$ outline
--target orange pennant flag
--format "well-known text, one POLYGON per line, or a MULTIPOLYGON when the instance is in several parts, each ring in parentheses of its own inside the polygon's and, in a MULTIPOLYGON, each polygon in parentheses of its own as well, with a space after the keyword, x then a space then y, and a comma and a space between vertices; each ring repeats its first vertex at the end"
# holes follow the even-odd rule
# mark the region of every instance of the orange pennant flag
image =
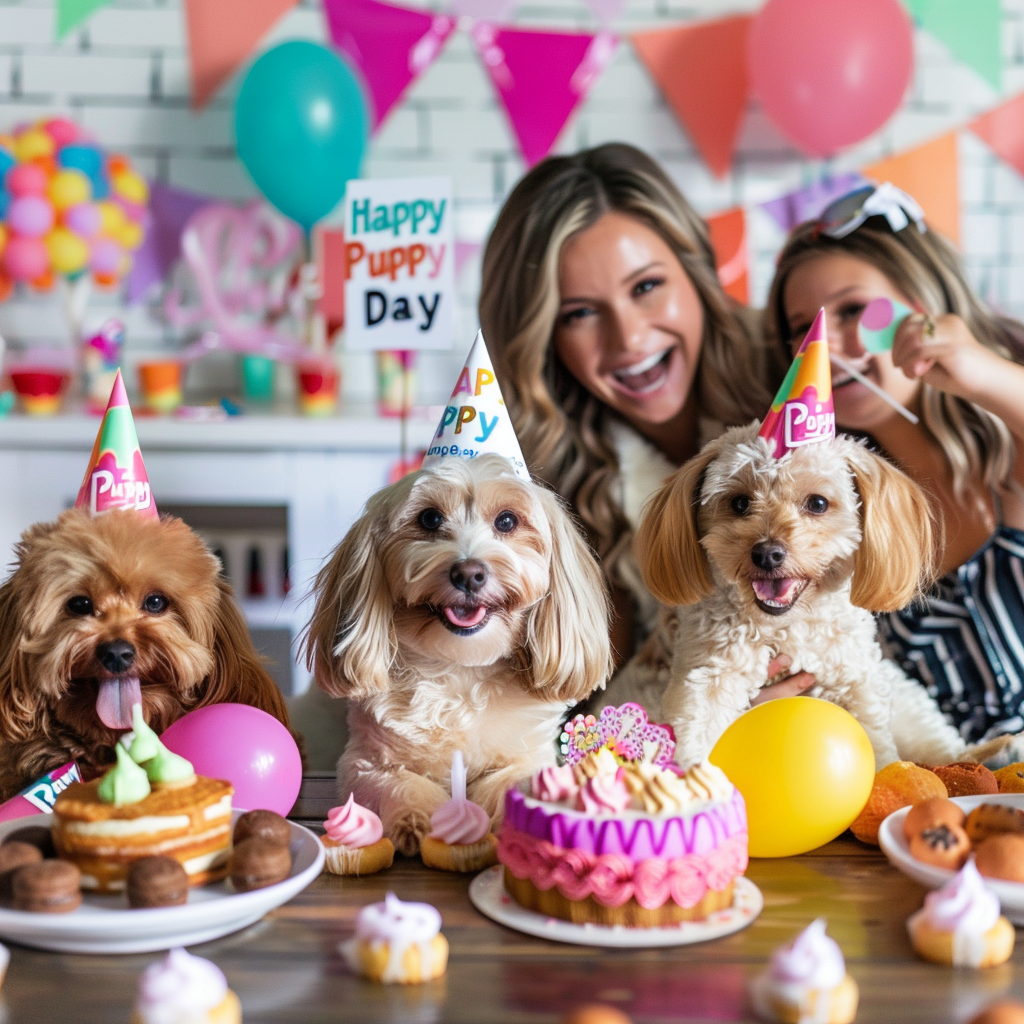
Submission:
POLYGON ((960 236, 959 167, 957 133, 951 132, 922 145, 860 169, 863 175, 878 182, 890 181, 913 197, 924 210, 926 223, 958 244, 960 236))
POLYGON ((749 93, 746 50, 748 31, 752 18, 746 14, 713 21, 634 34, 631 40, 638 54, 713 173, 721 178, 729 171, 749 93))
POLYGON ((745 212, 741 206, 706 218, 715 255, 718 276, 724 291, 744 305, 749 304, 749 253, 745 212))
POLYGON ((968 127, 971 131, 985 142, 1005 161, 1015 168, 1020 174, 1024 175, 1024 93, 1021 93, 973 121, 968 127))
POLYGON ((246 61, 260 39, 282 15, 295 6, 298 0, 245 0, 244 13, 238 0, 185 0, 185 9, 192 88, 192 108, 200 110, 232 74, 246 61))

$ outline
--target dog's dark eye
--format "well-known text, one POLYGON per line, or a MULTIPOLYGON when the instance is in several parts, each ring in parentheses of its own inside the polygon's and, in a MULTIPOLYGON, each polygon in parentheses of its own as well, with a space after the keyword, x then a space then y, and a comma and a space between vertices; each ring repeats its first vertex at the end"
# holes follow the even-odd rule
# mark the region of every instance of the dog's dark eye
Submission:
POLYGON ((746 514, 749 509, 750 503, 749 497, 745 495, 735 495, 730 502, 730 506, 734 513, 741 516, 746 514))
POLYGON ((497 531, 503 533, 510 533, 514 531, 518 525, 519 521, 516 515, 510 511, 506 510, 499 513, 494 522, 494 526, 497 531))
POLYGON ((82 595, 76 595, 68 600, 66 604, 67 611, 72 615, 85 616, 93 614, 93 603, 89 597, 82 595))
POLYGON ((820 515, 827 511, 829 507, 829 501, 821 495, 813 494, 808 497, 805 502, 805 507, 806 511, 814 515, 820 515))
POLYGON ((442 514, 437 508, 427 508, 422 511, 418 518, 418 522, 421 527, 428 531, 436 531, 445 520, 442 514))
POLYGON ((143 610, 151 614, 159 614, 163 612, 168 608, 169 602, 167 597, 160 593, 151 593, 144 598, 142 605, 143 610))

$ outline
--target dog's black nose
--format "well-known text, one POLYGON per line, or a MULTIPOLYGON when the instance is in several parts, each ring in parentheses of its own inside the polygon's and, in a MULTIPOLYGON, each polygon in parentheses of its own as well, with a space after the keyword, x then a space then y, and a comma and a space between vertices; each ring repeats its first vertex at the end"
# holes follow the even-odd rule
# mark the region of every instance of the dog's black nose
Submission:
POLYGON ((777 569, 784 561, 787 555, 787 550, 785 546, 777 542, 771 541, 764 541, 754 545, 751 551, 751 560, 757 568, 768 571, 777 569))
POLYGON ((134 646, 126 641, 122 640, 115 640, 98 645, 96 649, 96 656, 102 666, 112 674, 120 674, 128 670, 134 662, 136 653, 134 646))
POLYGON ((470 594, 474 594, 484 586, 487 580, 487 567, 479 560, 467 559, 453 564, 448 575, 452 585, 458 589, 470 594))

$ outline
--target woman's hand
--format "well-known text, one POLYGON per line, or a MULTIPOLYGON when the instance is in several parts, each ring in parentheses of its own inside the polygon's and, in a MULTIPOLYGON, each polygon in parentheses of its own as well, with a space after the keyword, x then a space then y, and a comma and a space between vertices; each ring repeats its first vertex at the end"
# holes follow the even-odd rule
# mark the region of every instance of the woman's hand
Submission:
POLYGON ((760 690, 751 703, 752 707, 776 698, 797 696, 813 686, 817 680, 810 672, 801 672, 791 675, 786 675, 793 661, 788 655, 779 654, 768 666, 769 684, 760 690))

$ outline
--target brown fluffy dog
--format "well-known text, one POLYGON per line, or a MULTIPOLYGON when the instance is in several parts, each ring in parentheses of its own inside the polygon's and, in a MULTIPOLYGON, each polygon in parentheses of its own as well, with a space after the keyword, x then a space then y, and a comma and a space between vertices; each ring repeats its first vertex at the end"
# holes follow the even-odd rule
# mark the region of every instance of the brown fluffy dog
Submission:
POLYGON ((0 797, 5 799, 44 773, 74 758, 87 774, 113 761, 117 735, 131 727, 131 704, 141 700, 147 722, 159 733, 187 711, 212 703, 235 702, 253 705, 288 723, 283 696, 262 665, 240 611, 215 559, 198 535, 177 518, 145 519, 130 511, 114 511, 95 518, 78 508, 26 531, 16 547, 17 566, 0 590, 0 797))
POLYGON ((413 854, 429 830, 432 813, 448 799, 452 751, 461 749, 468 769, 468 795, 498 821, 507 789, 542 766, 555 764, 557 727, 567 708, 605 683, 610 667, 607 597, 598 565, 555 495, 516 476, 505 458, 491 454, 464 461, 450 459, 377 492, 316 580, 317 602, 307 641, 308 658, 319 685, 331 695, 348 697, 350 738, 338 766, 339 789, 380 814, 386 834, 401 852, 413 854))

